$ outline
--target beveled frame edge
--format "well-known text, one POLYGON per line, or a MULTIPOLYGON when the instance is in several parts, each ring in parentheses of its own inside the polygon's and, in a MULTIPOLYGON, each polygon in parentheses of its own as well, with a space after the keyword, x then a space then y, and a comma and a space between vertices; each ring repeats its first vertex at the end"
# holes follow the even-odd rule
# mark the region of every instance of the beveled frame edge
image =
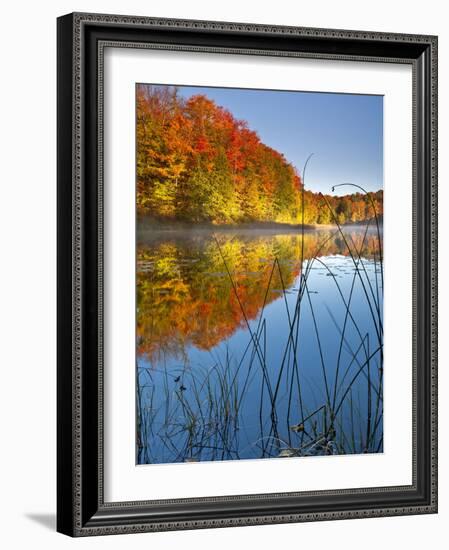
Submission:
MULTIPOLYGON (((437 462, 436 419, 437 285, 437 210, 437 37, 432 36, 259 25, 236 23, 90 14, 71 14, 58 19, 58 527, 58 531, 74 536, 247 525, 437 512, 437 462), (288 35, 310 39, 350 40, 362 43, 400 43, 406 46, 421 45, 424 53, 414 64, 414 91, 418 97, 417 113, 421 109, 423 128, 419 128, 422 149, 414 153, 414 171, 417 178, 427 184, 421 196, 416 197, 414 212, 421 214, 414 221, 415 236, 427 243, 428 262, 423 262, 421 306, 430 315, 423 324, 421 335, 430 339, 422 345, 424 358, 428 361, 428 420, 431 428, 429 436, 429 500, 421 505, 379 507, 354 510, 324 511, 239 516, 236 511, 224 518, 206 519, 185 519, 149 522, 140 503, 121 503, 120 515, 114 508, 115 503, 103 505, 99 486, 94 513, 85 513, 83 467, 83 453, 88 445, 83 440, 82 419, 83 399, 88 388, 82 375, 83 359, 82 337, 87 325, 82 305, 87 296, 82 279, 88 275, 82 265, 88 263, 83 246, 84 233, 87 229, 85 214, 86 208, 82 191, 83 161, 82 136, 82 32, 86 25, 101 25, 119 28, 137 26, 147 29, 182 30, 201 32, 229 33, 233 35, 282 36, 288 35), (72 128, 71 136, 67 136, 68 128, 72 128), (420 83, 426 88, 418 91, 420 83), (427 104, 420 96, 427 98, 427 104)), ((97 239, 102 240, 102 227, 99 223, 97 239)), ((196 499, 211 504, 214 498, 196 499)), ((97 297, 100 310, 102 297, 99 292, 97 297)), ((101 249, 96 259, 101 263, 101 249)), ((102 272, 98 272, 100 288, 102 272)), ((368 57, 356 56, 360 61, 368 57)), ((100 347, 98 360, 102 360, 100 347)), ((100 418, 98 430, 102 428, 100 418)))

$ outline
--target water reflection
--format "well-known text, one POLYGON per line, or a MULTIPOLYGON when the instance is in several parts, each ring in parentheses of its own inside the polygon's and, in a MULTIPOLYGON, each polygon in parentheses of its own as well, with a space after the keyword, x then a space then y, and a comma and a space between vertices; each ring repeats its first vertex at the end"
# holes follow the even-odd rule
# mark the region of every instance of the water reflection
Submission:
MULTIPOLYGON (((169 355, 184 359, 186 347, 193 345, 200 349, 209 350, 245 325, 244 315, 249 319, 255 319, 264 304, 280 298, 284 288, 288 291, 300 272, 301 254, 306 259, 335 255, 349 256, 349 251, 343 238, 335 231, 309 231, 304 234, 304 250, 301 246, 302 238, 300 234, 261 234, 257 231, 197 232, 169 232, 153 231, 138 243, 137 254, 137 290, 138 318, 137 322, 138 354, 153 362, 161 361, 169 355), (273 263, 276 258, 280 269, 273 272, 273 263), (270 285, 267 297, 266 292, 269 281, 270 285)), ((363 231, 358 230, 347 233, 347 242, 366 258, 372 258, 377 249, 377 240, 372 231, 363 241, 363 231)))
POLYGON ((138 463, 215 460, 355 452, 379 452, 382 448, 382 293, 381 250, 377 232, 372 228, 323 230, 301 233, 248 230, 147 231, 138 235, 137 270, 138 446, 138 463))

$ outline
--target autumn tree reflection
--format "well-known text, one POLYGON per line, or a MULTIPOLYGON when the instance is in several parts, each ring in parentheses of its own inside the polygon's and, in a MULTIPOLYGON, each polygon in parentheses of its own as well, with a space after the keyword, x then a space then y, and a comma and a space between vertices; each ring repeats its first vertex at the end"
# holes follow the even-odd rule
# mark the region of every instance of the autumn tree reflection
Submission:
MULTIPOLYGON (((315 256, 348 255, 349 251, 344 239, 331 231, 313 231, 304 233, 304 250, 301 246, 301 234, 293 233, 271 235, 229 230, 215 233, 206 231, 194 233, 188 238, 181 232, 152 232, 137 244, 137 353, 152 363, 156 363, 168 357, 175 357, 181 360, 186 359, 186 348, 193 346, 202 350, 209 350, 245 326, 245 317, 249 320, 256 319, 263 306, 281 298, 284 289, 288 291, 294 284, 301 270, 301 253, 307 259, 315 256), (280 269, 273 269, 273 264, 276 259, 280 269)), ((346 240, 361 255, 371 259, 376 252, 376 239, 374 235, 363 236, 359 231, 349 232, 346 240)))

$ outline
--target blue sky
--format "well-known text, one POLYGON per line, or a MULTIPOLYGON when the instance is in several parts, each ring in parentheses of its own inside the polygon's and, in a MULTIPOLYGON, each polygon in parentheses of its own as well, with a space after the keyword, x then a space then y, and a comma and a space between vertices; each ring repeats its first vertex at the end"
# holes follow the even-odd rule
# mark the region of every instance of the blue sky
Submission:
MULTIPOLYGON (((383 96, 286 91, 256 90, 224 88, 179 86, 180 95, 186 98, 198 94, 203 94, 229 110, 235 118, 247 120, 250 129, 255 130, 264 143, 284 154, 288 161, 294 165, 302 176, 304 164, 310 153, 314 154, 307 168, 305 183, 307 189, 330 193, 333 185, 348 182, 355 183, 371 191, 383 188, 383 96)), ((335 191, 339 194, 352 193, 354 189, 343 187, 335 191)))

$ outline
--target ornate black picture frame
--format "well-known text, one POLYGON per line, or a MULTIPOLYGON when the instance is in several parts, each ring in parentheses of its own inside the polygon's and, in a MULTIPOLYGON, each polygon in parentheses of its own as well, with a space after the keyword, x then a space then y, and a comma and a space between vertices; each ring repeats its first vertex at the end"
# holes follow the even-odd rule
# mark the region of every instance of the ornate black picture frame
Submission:
POLYGON ((437 512, 437 38, 432 36, 182 20, 75 13, 58 18, 58 288, 58 469, 57 530, 71 536, 80 536, 248 525, 428 513, 437 512), (230 496, 225 497, 183 498, 156 502, 150 493, 145 501, 112 503, 103 501, 103 174, 102 139, 103 55, 105 43, 120 47, 147 47, 152 44, 166 49, 263 55, 301 56, 310 58, 405 63, 413 67, 413 394, 413 482, 410 486, 230 496))

